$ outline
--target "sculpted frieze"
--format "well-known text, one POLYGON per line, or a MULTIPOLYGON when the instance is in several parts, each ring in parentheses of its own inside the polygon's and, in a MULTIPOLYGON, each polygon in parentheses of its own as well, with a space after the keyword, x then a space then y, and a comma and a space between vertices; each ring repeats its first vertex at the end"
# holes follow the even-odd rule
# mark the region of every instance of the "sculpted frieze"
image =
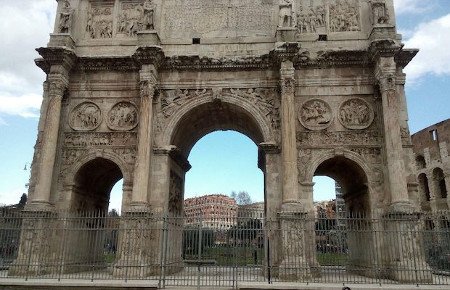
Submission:
POLYGON ((298 131, 297 136, 298 146, 316 146, 323 147, 339 145, 365 145, 379 146, 381 143, 381 137, 378 131, 369 131, 337 131, 333 132, 323 131, 299 132, 298 131))
POLYGON ((107 124, 110 129, 120 131, 125 131, 130 130, 136 127, 138 123, 138 109, 133 103, 129 102, 120 102, 115 104, 112 108, 108 113, 107 118, 107 124))
POLYGON ((298 118, 301 124, 306 128, 312 130, 321 130, 327 128, 331 123, 333 116, 331 108, 329 104, 322 100, 318 99, 311 99, 302 104, 299 110, 298 114, 298 118))
POLYGON ((91 6, 88 12, 88 18, 86 27, 86 31, 89 37, 93 39, 106 38, 112 38, 113 30, 113 11, 114 1, 104 1, 100 2, 91 2, 91 6))
POLYGON ((119 34, 124 34, 130 37, 136 36, 137 32, 143 30, 154 30, 154 11, 156 7, 152 0, 147 0, 143 2, 139 0, 129 0, 121 2, 121 11, 119 15, 118 22, 118 26, 117 30, 119 34))
POLYGON ((102 120, 102 114, 100 108, 95 104, 91 102, 85 102, 78 105, 74 108, 70 114, 69 124, 71 128, 77 131, 91 131, 97 128, 100 124, 102 120))
POLYGON ((360 31, 360 15, 358 1, 356 0, 349 0, 343 1, 337 0, 333 3, 331 3, 329 7, 330 27, 329 27, 331 32, 360 31))
POLYGON ((298 34, 317 33, 317 34, 321 33, 325 34, 328 32, 344 32, 359 31, 361 30, 360 19, 360 12, 358 0, 337 0, 323 1, 319 0, 315 1, 310 1, 302 0, 296 9, 296 26, 298 34))
POLYGON ((327 7, 324 5, 319 5, 314 7, 313 6, 309 7, 300 6, 297 15, 297 29, 300 34, 307 33, 326 33, 327 25, 327 17, 326 19, 327 11, 327 7))
POLYGON ((119 147, 134 146, 136 145, 137 137, 135 132, 100 132, 88 133, 74 132, 72 133, 65 133, 63 144, 68 148, 77 147, 106 146, 119 147))
POLYGON ((343 102, 339 109, 339 120, 343 126, 349 129, 364 129, 368 127, 372 124, 374 117, 374 112, 371 106, 364 100, 360 98, 353 98, 343 102))

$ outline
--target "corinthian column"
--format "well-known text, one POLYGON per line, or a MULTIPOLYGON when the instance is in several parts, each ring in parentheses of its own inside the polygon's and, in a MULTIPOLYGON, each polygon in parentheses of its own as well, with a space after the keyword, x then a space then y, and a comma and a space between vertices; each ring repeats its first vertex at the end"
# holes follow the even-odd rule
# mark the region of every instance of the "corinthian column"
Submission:
POLYGON ((48 94, 47 109, 45 110, 45 116, 41 116, 41 118, 45 118, 45 124, 42 139, 41 156, 38 167, 37 174, 37 180, 34 193, 31 198, 30 205, 33 209, 38 208, 47 208, 50 204, 50 197, 53 178, 53 171, 55 163, 57 144, 59 132, 61 109, 62 99, 68 84, 67 78, 60 74, 56 73, 50 73, 47 80, 49 87, 48 94))
POLYGON ((403 160, 403 150, 401 136, 400 122, 399 117, 401 112, 400 99, 396 84, 396 64, 393 56, 380 56, 377 61, 375 75, 378 81, 382 100, 383 120, 383 125, 388 179, 388 185, 391 198, 391 207, 399 209, 410 205, 408 193, 407 182, 403 160))
POLYGON ((283 204, 297 203, 299 202, 298 189, 297 154, 296 146, 295 111, 294 99, 295 83, 293 62, 284 59, 281 63, 280 75, 281 77, 281 134, 282 152, 283 174, 283 204))
POLYGON ((145 210, 148 206, 148 196, 149 184, 152 143, 152 132, 153 98, 157 82, 156 70, 154 66, 155 65, 147 64, 142 66, 140 73, 140 95, 141 99, 140 108, 140 114, 138 134, 138 149, 134 172, 134 176, 131 205, 133 211, 140 210, 145 210))

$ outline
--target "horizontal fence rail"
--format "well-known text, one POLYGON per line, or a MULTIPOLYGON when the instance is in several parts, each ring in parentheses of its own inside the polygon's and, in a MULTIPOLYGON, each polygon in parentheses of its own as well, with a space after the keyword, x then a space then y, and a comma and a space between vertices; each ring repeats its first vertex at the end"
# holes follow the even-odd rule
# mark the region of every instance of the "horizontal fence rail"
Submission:
POLYGON ((39 279, 126 280, 145 280, 157 282, 161 288, 168 286, 193 286, 236 287, 242 282, 277 283, 281 282, 320 283, 421 284, 450 285, 450 212, 431 214, 387 215, 380 218, 369 218, 362 216, 335 216, 300 214, 280 214, 273 218, 267 218, 261 213, 237 217, 215 215, 188 217, 142 213, 132 213, 121 216, 104 213, 52 213, 5 211, 0 213, 0 278, 39 279))

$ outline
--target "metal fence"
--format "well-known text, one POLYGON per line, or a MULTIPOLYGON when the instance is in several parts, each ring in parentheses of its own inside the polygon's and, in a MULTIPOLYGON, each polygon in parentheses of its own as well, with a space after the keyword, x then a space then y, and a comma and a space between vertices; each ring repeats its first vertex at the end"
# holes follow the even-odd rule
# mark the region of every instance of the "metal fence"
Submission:
POLYGON ((219 216, 189 218, 166 215, 158 216, 147 214, 119 216, 112 216, 107 213, 74 214, 62 213, 32 213, 9 211, 0 214, 0 278, 5 279, 10 278, 31 279, 84 279, 151 280, 159 283, 160 287, 171 286, 192 286, 237 287, 240 282, 255 282, 276 283, 294 281, 302 284, 317 283, 435 284, 450 285, 450 226, 448 220, 450 213, 441 213, 433 215, 395 216, 379 219, 360 217, 313 217, 306 215, 277 216, 273 219, 219 216))

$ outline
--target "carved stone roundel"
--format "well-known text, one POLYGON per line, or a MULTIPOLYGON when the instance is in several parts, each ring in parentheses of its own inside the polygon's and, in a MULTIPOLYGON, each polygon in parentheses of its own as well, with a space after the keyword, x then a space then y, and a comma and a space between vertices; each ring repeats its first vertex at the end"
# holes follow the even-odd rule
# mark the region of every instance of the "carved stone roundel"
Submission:
POLYGON ((138 111, 136 107, 133 103, 129 102, 120 102, 115 104, 112 108, 108 113, 107 120, 108 127, 113 130, 121 131, 125 131, 130 130, 136 127, 138 123, 138 111))
POLYGON ((306 128, 313 130, 321 130, 326 128, 330 125, 333 118, 332 110, 328 103, 324 102, 323 100, 317 99, 312 99, 305 102, 300 108, 298 114, 298 118, 301 124, 306 128))
POLYGON ((339 112, 339 120, 343 126, 349 129, 364 129, 368 127, 372 124, 374 117, 374 112, 370 105, 364 100, 359 98, 353 98, 343 102, 340 107, 339 112))
POLYGON ((79 131, 90 131, 96 129, 100 125, 102 118, 101 110, 97 105, 91 102, 85 102, 78 105, 72 110, 69 121, 69 124, 72 129, 79 131))

